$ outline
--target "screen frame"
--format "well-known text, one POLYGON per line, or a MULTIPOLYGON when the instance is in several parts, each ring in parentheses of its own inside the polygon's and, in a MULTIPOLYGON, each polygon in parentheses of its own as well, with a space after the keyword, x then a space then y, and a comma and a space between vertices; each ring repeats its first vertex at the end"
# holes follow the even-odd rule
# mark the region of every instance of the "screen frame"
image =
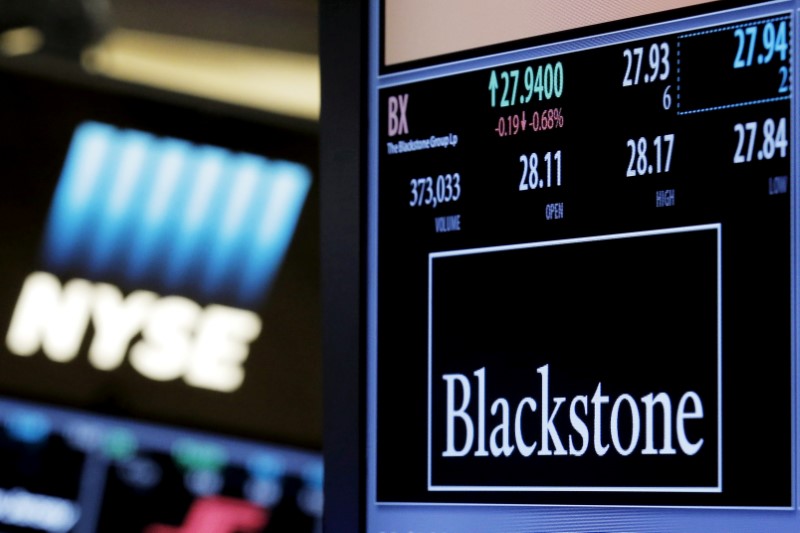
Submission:
MULTIPOLYGON (((322 75, 321 154, 321 221, 323 289, 324 424, 325 482, 325 524, 328 531, 365 531, 368 506, 366 494, 368 479, 366 420, 368 408, 366 395, 367 343, 373 340, 367 326, 368 276, 368 233, 369 199, 367 178, 370 162, 369 142, 376 133, 372 129, 369 114, 372 108, 370 82, 371 69, 379 64, 378 58, 370 58, 372 39, 382 39, 381 28, 374 29, 379 35, 373 35, 371 2, 362 0, 336 0, 320 4, 320 42, 322 75)), ((494 48, 508 49, 515 43, 504 43, 494 48)), ((726 7, 739 5, 745 2, 731 2, 726 7)), ((384 51, 379 40, 379 55, 384 51)))
POLYGON ((364 334, 366 321, 366 289, 362 274, 366 269, 366 203, 365 182, 368 126, 367 86, 368 60, 367 54, 369 1, 337 0, 320 2, 320 60, 323 83, 320 128, 320 178, 323 335, 323 450, 325 467, 323 524, 326 531, 364 531, 366 522, 365 495, 366 448, 365 429, 366 411, 364 381, 366 374, 364 334))

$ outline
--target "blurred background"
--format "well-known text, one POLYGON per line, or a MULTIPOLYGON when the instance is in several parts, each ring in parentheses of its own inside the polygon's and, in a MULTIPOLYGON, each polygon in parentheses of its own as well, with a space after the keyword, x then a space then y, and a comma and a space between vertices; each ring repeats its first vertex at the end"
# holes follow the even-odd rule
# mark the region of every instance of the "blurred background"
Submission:
POLYGON ((3 175, 0 217, 0 530, 11 532, 147 532, 253 533, 321 531, 323 496, 318 184, 319 69, 316 0, 0 0, 0 158, 3 175))
POLYGON ((7 32, 2 39, 2 48, 6 55, 25 55, 39 52, 66 57, 84 54, 83 64, 100 74, 256 108, 285 113, 315 121, 319 110, 319 84, 317 42, 317 0, 93 0, 3 0, 0 4, 0 21, 7 32))

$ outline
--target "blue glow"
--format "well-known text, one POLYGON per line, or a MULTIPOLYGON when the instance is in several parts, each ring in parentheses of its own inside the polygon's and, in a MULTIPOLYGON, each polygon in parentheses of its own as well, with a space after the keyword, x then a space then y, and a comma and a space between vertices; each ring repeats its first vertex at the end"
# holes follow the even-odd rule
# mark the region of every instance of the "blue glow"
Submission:
POLYGON ((247 463, 247 468, 251 476, 260 480, 279 480, 285 475, 286 467, 285 462, 278 456, 274 454, 260 453, 250 458, 247 463))
POLYGON ((181 185, 183 199, 172 206, 179 218, 172 228, 170 241, 173 246, 166 251, 168 259, 166 285, 174 291, 183 292, 199 281, 198 270, 203 262, 207 260, 207 251, 212 245, 215 208, 221 207, 220 201, 224 195, 225 183, 222 178, 228 164, 229 152, 218 148, 203 147, 197 155, 189 175, 184 175, 181 185), (202 254, 202 262, 197 262, 202 254))
POLYGON ((169 223, 170 207, 175 203, 181 178, 187 166, 187 162, 191 155, 191 145, 183 141, 167 139, 160 144, 161 153, 157 157, 156 167, 152 174, 153 184, 152 194, 146 200, 143 220, 135 227, 131 245, 131 255, 127 265, 127 274, 132 281, 140 281, 157 271, 162 264, 159 247, 169 223))
POLYGON ((251 232, 255 226, 255 219, 266 204, 260 200, 266 180, 265 171, 267 167, 260 159, 250 156, 241 156, 236 164, 225 200, 226 204, 222 218, 215 228, 214 245, 209 251, 209 260, 203 275, 203 290, 206 295, 213 296, 218 287, 224 286, 226 279, 235 280, 237 265, 235 259, 240 258, 247 251, 248 243, 244 229, 249 227, 251 232))
POLYGON ((245 154, 170 138, 158 138, 143 132, 121 129, 88 121, 76 130, 51 207, 43 249, 46 267, 57 273, 85 273, 91 277, 121 282, 132 288, 143 286, 163 292, 177 293, 249 307, 257 306, 267 293, 289 245, 310 186, 310 172, 302 165, 245 154))
POLYGON ((48 419, 43 415, 39 413, 30 411, 19 411, 10 415, 6 422, 6 428, 9 435, 16 440, 28 444, 37 444, 45 441, 49 436, 51 432, 51 425, 48 419))
POLYGON ((322 463, 317 464, 313 464, 306 467, 303 473, 303 477, 304 481, 308 486, 322 490, 324 481, 324 468, 322 463))
POLYGON ((282 162, 271 165, 268 169, 267 189, 255 196, 264 207, 257 222, 252 226, 257 244, 246 251, 247 258, 243 262, 238 295, 242 301, 252 301, 256 296, 268 290, 272 279, 261 275, 262 271, 275 271, 289 244, 302 208, 301 204, 291 201, 294 198, 306 196, 310 183, 310 177, 305 168, 296 164, 282 162), (301 175, 305 179, 297 179, 301 175))
POLYGON ((45 245, 46 255, 49 265, 56 264, 66 268, 77 254, 76 242, 80 240, 83 227, 88 223, 91 216, 93 196, 97 188, 101 171, 111 149, 110 128, 99 124, 87 124, 77 130, 70 147, 61 178, 52 204, 45 245))
POLYGON ((130 219, 135 217, 138 210, 137 203, 141 201, 141 195, 136 195, 137 189, 142 183, 142 176, 152 140, 150 136, 136 132, 130 132, 123 138, 117 140, 119 159, 115 161, 109 161, 106 170, 109 179, 108 188, 104 190, 102 196, 95 196, 96 212, 101 217, 95 232, 90 232, 92 243, 92 250, 89 257, 91 274, 96 274, 108 271, 114 258, 123 255, 126 248, 124 236, 125 228, 130 219))

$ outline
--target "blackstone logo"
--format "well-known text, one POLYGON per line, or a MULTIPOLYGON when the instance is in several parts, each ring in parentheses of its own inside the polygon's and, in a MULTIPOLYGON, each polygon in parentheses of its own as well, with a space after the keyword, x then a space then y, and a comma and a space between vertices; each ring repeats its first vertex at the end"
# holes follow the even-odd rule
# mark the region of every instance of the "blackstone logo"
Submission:
POLYGON ((677 390, 675 383, 663 389, 648 387, 634 376, 604 376, 587 386, 585 375, 577 385, 566 364, 545 363, 531 370, 527 380, 517 374, 512 380, 502 367, 488 365, 467 373, 449 372, 440 374, 432 385, 432 411, 429 428, 428 491, 482 491, 562 492, 575 490, 583 492, 721 493, 721 428, 717 402, 698 390, 677 390), (625 392, 625 381, 631 385, 631 392, 625 392))
POLYGON ((707 225, 431 253, 429 257, 427 492, 473 492, 475 499, 493 500, 476 493, 507 492, 539 492, 552 503, 629 504, 677 501, 677 496, 658 498, 632 493, 722 493, 723 486, 721 266, 720 225, 707 225), (590 496, 589 493, 621 493, 616 496, 590 496), (677 259, 691 255, 692 261, 677 259))
POLYGON ((644 455, 695 455, 704 445, 703 437, 689 437, 687 431, 692 421, 704 418, 703 401, 695 391, 684 392, 677 402, 666 392, 650 393, 638 399, 624 392, 614 398, 603 393, 603 386, 600 382, 591 394, 578 394, 571 398, 554 395, 550 380, 550 364, 537 368, 541 383, 537 397, 525 396, 514 405, 506 398, 486 399, 487 373, 485 367, 473 372, 474 381, 464 374, 446 374, 441 377, 446 383, 446 447, 441 453, 442 457, 462 457, 468 454, 478 457, 508 457, 516 453, 524 457, 539 456, 582 456, 588 453, 601 457, 611 452, 624 456, 636 453, 644 455), (562 407, 569 410, 569 428, 559 427, 555 421, 562 407), (630 426, 625 429, 626 438, 621 437, 620 418, 624 412, 630 426), (477 402, 477 420, 473 420, 468 411, 473 402, 477 402), (487 434, 487 410, 496 424, 487 434), (656 425, 662 438, 659 443, 655 442, 656 425), (462 438, 457 442, 457 424, 462 438))
POLYGON ((17 356, 33 356, 41 351, 49 360, 65 363, 75 359, 94 326, 87 358, 94 368, 104 371, 117 370, 128 354, 131 366, 145 377, 163 382, 181 378, 191 386, 226 392, 237 390, 244 380, 244 362, 263 325, 257 311, 267 294, 293 235, 310 183, 309 172, 303 165, 220 149, 90 122, 77 128, 50 209, 42 250, 44 271, 31 273, 25 280, 6 337, 7 348, 17 356))

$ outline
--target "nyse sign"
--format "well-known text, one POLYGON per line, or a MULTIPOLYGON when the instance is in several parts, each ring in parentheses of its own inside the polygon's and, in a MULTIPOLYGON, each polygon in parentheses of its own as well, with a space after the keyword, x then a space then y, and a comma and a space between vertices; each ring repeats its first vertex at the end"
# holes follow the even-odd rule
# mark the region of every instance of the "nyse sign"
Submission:
POLYGON ((36 272, 28 276, 21 291, 6 338, 7 348, 17 356, 32 356, 41 350, 51 361, 68 363, 77 357, 91 323, 95 331, 87 352, 89 361, 97 370, 110 371, 119 368, 127 354, 132 367, 145 377, 159 381, 182 378, 190 386, 231 393, 239 388, 244 379, 243 364, 249 355, 249 346, 261 332, 261 319, 254 312, 218 305, 210 305, 204 308, 188 298, 177 296, 162 297, 153 292, 141 290, 135 291, 126 296, 114 285, 73 278, 62 286, 57 276, 43 272, 36 272))
POLYGON ((303 165, 189 142, 89 121, 77 127, 51 204, 41 246, 40 271, 29 274, 23 283, 8 327, 5 344, 13 355, 29 357, 41 352, 50 361, 65 363, 76 360, 86 344, 88 362, 98 371, 115 371, 126 362, 142 376, 157 381, 183 380, 190 386, 222 392, 236 392, 245 380, 244 364, 263 327, 259 315, 293 236, 310 183, 310 173, 303 165))

